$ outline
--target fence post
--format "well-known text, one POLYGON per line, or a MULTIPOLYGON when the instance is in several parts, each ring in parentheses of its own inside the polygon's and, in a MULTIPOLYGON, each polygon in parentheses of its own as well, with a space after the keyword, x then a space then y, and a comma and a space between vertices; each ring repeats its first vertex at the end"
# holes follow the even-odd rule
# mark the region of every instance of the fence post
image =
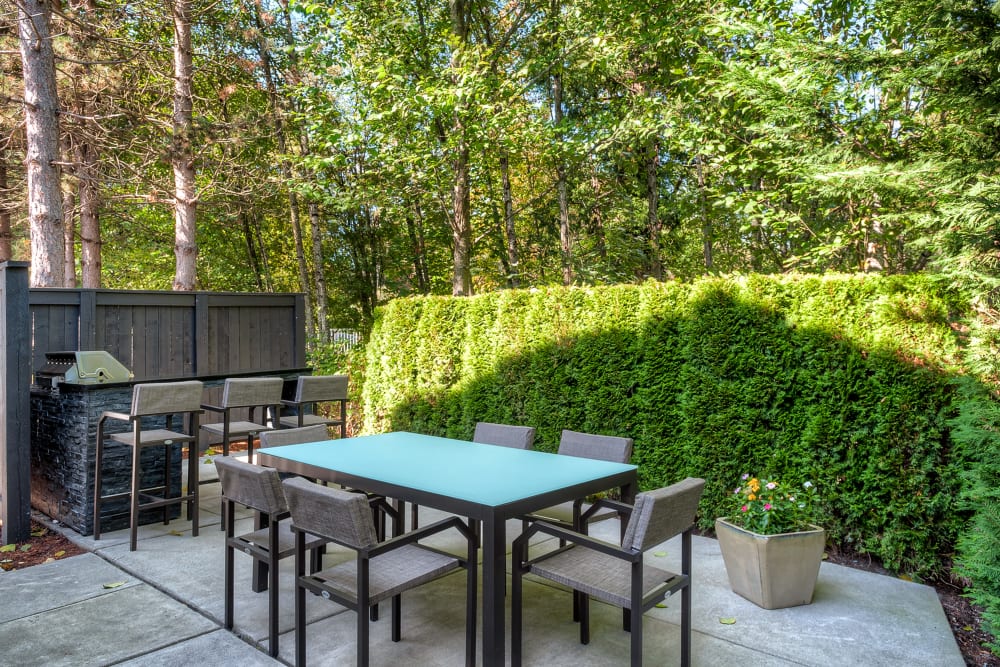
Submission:
POLYGON ((0 405, 4 406, 0 414, 0 508, 0 518, 3 522, 0 545, 26 541, 30 534, 30 364, 31 357, 28 262, 2 262, 0 266, 0 363, 0 405))

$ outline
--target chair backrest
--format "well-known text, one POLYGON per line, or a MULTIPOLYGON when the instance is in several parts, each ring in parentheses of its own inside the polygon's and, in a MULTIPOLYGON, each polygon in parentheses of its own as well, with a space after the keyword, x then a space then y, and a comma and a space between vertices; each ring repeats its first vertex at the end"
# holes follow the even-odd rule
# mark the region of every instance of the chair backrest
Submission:
POLYGON ((278 377, 262 377, 258 378, 227 378, 224 385, 221 407, 225 408, 240 407, 251 407, 280 404, 284 379, 278 377))
POLYGON ((698 478, 687 478, 670 486, 638 494, 622 541, 622 547, 644 551, 665 541, 686 530, 694 524, 699 502, 705 485, 705 480, 698 478))
POLYGON ((476 424, 473 440, 475 442, 519 449, 532 449, 536 429, 531 427, 481 422, 476 424))
POLYGON ((567 455, 613 462, 628 463, 631 457, 633 442, 631 438, 581 433, 563 429, 561 437, 558 453, 567 455))
POLYGON ((270 514, 282 514, 288 511, 288 507, 281 484, 278 472, 274 469, 250 464, 231 457, 216 456, 214 462, 218 472, 223 497, 258 511, 270 514))
POLYGON ((191 380, 175 382, 136 384, 133 389, 131 412, 131 416, 138 416, 168 414, 175 414, 200 411, 203 387, 203 382, 191 380))
POLYGON ((260 447, 270 447, 324 441, 330 439, 327 427, 321 424, 316 425, 287 429, 264 431, 259 434, 260 447))
POLYGON ((298 528, 355 549, 361 549, 374 546, 378 543, 374 522, 366 494, 345 491, 331 487, 325 487, 302 478, 291 478, 282 482, 294 526, 298 528))
POLYGON ((347 400, 348 396, 348 375, 307 376, 303 375, 298 378, 295 397, 295 401, 308 403, 313 402, 347 400))

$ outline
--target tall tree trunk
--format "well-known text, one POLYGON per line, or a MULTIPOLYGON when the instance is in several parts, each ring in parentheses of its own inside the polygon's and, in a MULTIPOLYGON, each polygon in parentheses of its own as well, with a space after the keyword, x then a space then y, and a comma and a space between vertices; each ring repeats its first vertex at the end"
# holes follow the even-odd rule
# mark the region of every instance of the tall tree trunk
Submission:
POLYGON ((659 142, 652 138, 647 147, 647 154, 645 163, 647 202, 647 229, 649 238, 650 254, 650 275, 657 281, 663 281, 663 266, 660 242, 660 237, 662 230, 662 223, 658 213, 659 197, 658 168, 659 164, 659 142))
MULTIPOLYGON (((76 287, 75 256, 76 226, 77 207, 76 202, 76 194, 73 182, 68 179, 63 179, 62 184, 63 232, 64 261, 63 280, 62 285, 66 287, 76 287)), ((64 161, 68 161, 68 154, 73 150, 63 133, 62 141, 64 153, 64 161)))
POLYGON ((0 153, 0 261, 8 261, 12 259, 12 240, 10 199, 8 191, 9 186, 8 179, 8 171, 5 153, 0 153))
POLYGON ((309 211, 313 266, 317 308, 317 333, 321 340, 327 341, 329 336, 326 283, 325 274, 323 268, 322 237, 322 224, 318 202, 309 202, 309 211))
POLYGON ((502 182, 502 196, 504 208, 504 216, 506 236, 507 262, 510 268, 508 279, 508 285, 512 288, 518 288, 520 284, 520 274, 519 257, 511 183, 510 179, 509 158, 507 151, 503 150, 500 159, 500 166, 502 182))
POLYGON ((602 193, 602 183, 600 179, 595 165, 590 178, 593 195, 594 204, 591 210, 589 218, 590 233, 593 238, 596 250, 601 260, 607 260, 607 247, 603 222, 603 213, 601 205, 602 193))
MULTIPOLYGON (((92 91, 90 83, 93 79, 93 69, 89 63, 96 38, 86 30, 86 24, 79 19, 92 15, 97 9, 96 0, 72 0, 71 5, 79 20, 68 21, 70 56, 76 61, 71 71, 76 82, 72 101, 74 117, 63 129, 65 133, 71 135, 72 157, 76 179, 78 214, 75 218, 67 218, 67 222, 78 221, 78 235, 73 228, 67 230, 67 239, 71 233, 80 240, 80 282, 83 288, 94 289, 101 287, 101 241, 100 218, 101 195, 100 146, 99 138, 101 129, 95 120, 100 114, 96 104, 101 93, 92 91)), ((67 286, 75 284, 75 242, 66 246, 67 286)))
MULTIPOLYGON (((472 238, 471 231, 470 152, 464 117, 464 95, 458 101, 454 112, 453 133, 458 139, 458 144, 453 161, 453 205, 452 228, 453 252, 453 274, 452 287, 454 296, 468 296, 472 294, 471 273, 472 238)), ((450 0, 450 6, 453 35, 458 39, 451 55, 451 65, 454 85, 458 84, 458 77, 463 51, 468 41, 467 0, 450 0)))
MULTIPOLYGON (((568 188, 565 163, 561 154, 557 158, 557 189, 559 212, 560 245, 561 253, 562 281, 564 285, 571 285, 573 281, 572 256, 572 245, 570 231, 568 194, 568 188)), ((563 118, 562 101, 563 93, 562 74, 557 71, 553 76, 553 119, 557 133, 561 135, 561 124, 563 118)), ((557 142, 561 145, 562 141, 560 137, 557 142)))
POLYGON ((429 281, 425 259, 425 245, 421 222, 419 223, 421 216, 419 205, 415 205, 415 215, 406 215, 406 223, 411 247, 412 259, 418 292, 422 294, 429 294, 430 290, 429 281))
POLYGON ((59 162, 59 109, 55 76, 54 56, 50 30, 51 18, 51 7, 48 0, 24 0, 17 3, 19 39, 24 78, 25 120, 27 147, 25 160, 27 181, 29 223, 31 240, 31 269, 30 284, 34 287, 53 287, 62 285, 65 258, 64 249, 62 202, 59 162))
POLYGON ((713 240, 714 232, 712 223, 708 215, 706 197, 706 184, 702 156, 695 157, 697 170, 698 195, 702 225, 703 258, 706 271, 711 272, 714 266, 713 249, 713 240))
MULTIPOLYGON (((304 294, 304 308, 306 316, 305 328, 307 337, 317 337, 316 318, 314 314, 314 301, 309 278, 309 269, 305 254, 301 221, 299 199, 294 189, 288 188, 289 220, 292 228, 298 272, 299 288, 304 294)), ((287 154, 287 141, 285 128, 280 111, 279 98, 271 61, 271 52, 264 31, 264 24, 260 15, 261 4, 254 2, 254 14, 259 36, 257 46, 263 68, 269 99, 271 122, 274 127, 279 151, 283 156, 287 154)), ((286 1, 282 3, 286 45, 290 47, 294 46, 293 25, 286 1)), ((281 160, 281 171, 286 182, 291 182, 295 175, 293 168, 287 158, 281 160)), ((298 59, 294 49, 289 48, 292 74, 298 79, 298 59)), ((303 156, 308 154, 308 141, 304 134, 300 134, 299 141, 303 156)))
POLYGON ((93 144, 87 142, 77 146, 77 152, 79 191, 79 226, 81 245, 81 277, 82 287, 92 289, 101 288, 102 261, 101 257, 102 245, 99 213, 100 207, 99 169, 97 153, 93 144))
POLYGON ((193 148, 192 144, 193 124, 193 99, 192 94, 193 60, 191 41, 191 0, 173 0, 171 7, 174 29, 174 75, 175 81, 173 102, 171 160, 174 175, 175 251, 176 266, 173 289, 180 291, 194 291, 196 284, 197 253, 196 230, 196 209, 197 205, 193 148))

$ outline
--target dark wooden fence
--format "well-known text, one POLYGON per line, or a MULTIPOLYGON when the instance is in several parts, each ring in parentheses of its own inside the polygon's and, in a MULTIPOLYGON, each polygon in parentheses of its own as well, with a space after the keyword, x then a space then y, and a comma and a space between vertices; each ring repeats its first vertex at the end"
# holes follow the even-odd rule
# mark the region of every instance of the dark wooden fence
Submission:
POLYGON ((304 327, 304 297, 300 294, 263 294, 57 289, 28 289, 28 264, 17 262, 0 263, 0 401, 0 520, 3 524, 0 544, 25 541, 30 531, 30 374, 44 365, 46 352, 85 350, 106 350, 133 372, 136 381, 263 372, 279 374, 306 367, 304 327))
POLYGON ((30 296, 32 350, 31 367, 33 371, 44 365, 46 352, 69 350, 105 350, 133 372, 136 380, 200 376, 262 370, 277 371, 305 366, 305 346, 303 321, 304 299, 301 294, 256 294, 58 289, 31 289, 30 296))

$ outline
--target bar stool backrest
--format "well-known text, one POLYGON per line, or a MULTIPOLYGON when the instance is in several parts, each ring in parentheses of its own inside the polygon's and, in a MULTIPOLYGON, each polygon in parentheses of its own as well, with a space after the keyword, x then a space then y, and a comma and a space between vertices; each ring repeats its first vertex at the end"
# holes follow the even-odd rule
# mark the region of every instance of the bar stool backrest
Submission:
POLYGON ((296 389, 295 401, 304 403, 346 400, 348 396, 348 385, 349 377, 345 375, 304 376, 299 376, 296 389))
POLYGON ((279 377, 262 377, 258 378, 230 378, 225 381, 221 405, 223 408, 244 407, 250 407, 280 404, 284 380, 279 377))
POLYGON ((201 410, 203 383, 199 381, 182 381, 176 382, 138 384, 134 386, 133 391, 131 411, 131 416, 138 416, 168 414, 175 414, 187 412, 197 412, 201 410))

